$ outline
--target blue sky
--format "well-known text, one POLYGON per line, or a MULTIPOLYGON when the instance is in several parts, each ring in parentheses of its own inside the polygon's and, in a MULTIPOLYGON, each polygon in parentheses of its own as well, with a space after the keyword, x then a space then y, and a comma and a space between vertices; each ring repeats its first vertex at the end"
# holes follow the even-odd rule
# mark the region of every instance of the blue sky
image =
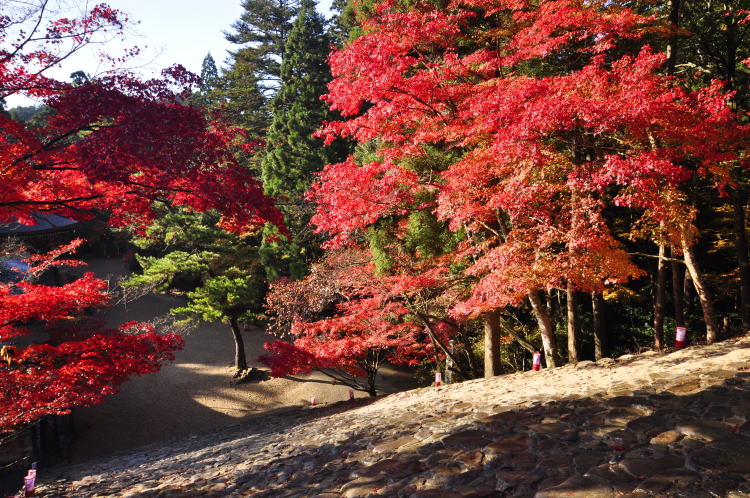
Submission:
POLYGON ((240 17, 242 10, 239 0, 108 0, 109 5, 127 13, 131 20, 140 22, 131 31, 128 38, 132 39, 134 45, 147 46, 144 50, 144 58, 154 59, 153 64, 163 67, 179 62, 191 70, 198 71, 205 55, 210 51, 218 63, 222 62, 231 46, 224 38, 223 31, 229 30, 232 23, 240 17))
MULTIPOLYGON (((199 74, 203 59, 210 51, 220 68, 227 55, 227 50, 235 48, 224 39, 223 32, 229 30, 242 13, 241 0, 106 0, 110 6, 127 13, 131 21, 138 23, 128 30, 124 41, 114 40, 104 46, 109 55, 120 55, 125 48, 137 46, 142 49, 141 55, 125 66, 147 76, 157 74, 162 68, 178 63, 199 74)), ((110 68, 99 65, 95 53, 100 47, 83 50, 62 67, 51 74, 60 79, 67 79, 70 73, 81 70, 94 75, 110 68)), ((68 8, 62 11, 71 16, 86 6, 105 1, 57 0, 68 4, 68 8)), ((17 98, 11 98, 8 103, 12 106, 33 103, 17 98)), ((320 0, 319 10, 326 12, 331 0, 320 0)))

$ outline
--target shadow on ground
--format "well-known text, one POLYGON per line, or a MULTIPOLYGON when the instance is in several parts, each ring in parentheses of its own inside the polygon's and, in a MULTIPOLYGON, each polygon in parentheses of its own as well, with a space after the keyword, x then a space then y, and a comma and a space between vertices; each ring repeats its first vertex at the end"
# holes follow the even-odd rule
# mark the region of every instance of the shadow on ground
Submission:
MULTIPOLYGON (((371 493, 389 496, 511 496, 568 497, 629 495, 640 496, 725 496, 750 490, 750 373, 718 371, 718 384, 703 389, 696 378, 661 384, 657 381, 649 388, 624 396, 605 397, 600 396, 555 400, 520 409, 485 413, 473 423, 455 426, 455 418, 470 408, 463 402, 424 413, 382 419, 381 425, 371 421, 334 444, 299 441, 291 453, 254 464, 250 454, 245 465, 211 483, 216 488, 204 488, 200 492, 176 485, 160 489, 170 497, 245 495, 262 496, 366 496, 371 493), (374 431, 389 435, 380 440, 374 431)), ((232 451, 233 440, 230 436, 225 443, 214 445, 198 457, 193 453, 172 454, 167 457, 173 470, 183 465, 197 470, 214 464, 223 452, 232 451)), ((367 402, 363 400, 304 412, 272 435, 280 442, 288 436, 286 430, 324 416, 335 422, 337 414, 367 402)), ((150 470, 149 479, 170 478, 169 470, 159 466, 150 470)), ((106 495, 106 486, 96 489, 106 495)), ((237 432, 234 441, 242 439, 237 432)))
MULTIPOLYGON (((317 372, 303 378, 281 379, 236 384, 233 380, 230 367, 234 352, 234 344, 229 327, 218 322, 203 325, 184 336, 186 347, 176 353, 176 361, 156 373, 136 378, 123 384, 119 393, 106 399, 102 404, 75 410, 74 417, 78 435, 70 451, 70 461, 75 462, 168 439, 221 428, 269 411, 308 405, 314 396, 320 405, 349 399, 348 386, 332 384, 329 378, 317 372)), ((146 321, 168 313, 170 309, 184 303, 178 296, 148 295, 125 306, 121 304, 102 310, 99 315, 112 327, 131 320, 146 321)), ((116 259, 91 259, 89 265, 76 271, 90 271, 113 282, 126 273, 124 262, 116 259)), ((273 338, 257 328, 249 328, 243 332, 247 356, 252 367, 261 366, 254 360, 264 351, 263 343, 273 338)), ((385 377, 378 378, 384 392, 394 392, 415 387, 414 383, 403 371, 384 368, 385 377)), ((355 396, 368 396, 357 392, 355 396)))

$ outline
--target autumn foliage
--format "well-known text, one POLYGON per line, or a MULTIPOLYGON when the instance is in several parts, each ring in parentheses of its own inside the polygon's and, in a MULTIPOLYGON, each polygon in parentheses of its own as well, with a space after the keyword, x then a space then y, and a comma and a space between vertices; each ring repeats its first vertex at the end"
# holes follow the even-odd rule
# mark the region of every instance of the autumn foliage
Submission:
MULTIPOLYGON (((34 223, 32 212, 52 212, 79 220, 90 218, 95 211, 108 213, 111 225, 144 228, 154 217, 153 203, 159 201, 199 211, 215 209, 223 214, 219 225, 238 234, 265 222, 280 223, 281 217, 252 175, 238 163, 235 153, 253 149, 238 132, 217 122, 208 122, 200 110, 185 104, 198 79, 178 66, 165 71, 162 79, 143 81, 127 73, 115 72, 75 84, 47 78, 47 70, 85 46, 95 43, 102 33, 118 33, 128 22, 122 13, 102 4, 77 19, 46 19, 45 2, 37 10, 27 4, 0 9, 0 98, 21 94, 39 100, 48 108, 48 116, 40 126, 32 127, 0 113, 0 222, 34 223)), ((73 406, 94 404, 116 391, 116 386, 134 375, 157 371, 183 343, 179 336, 158 334, 145 324, 127 323, 115 330, 86 325, 81 316, 88 309, 108 304, 106 284, 91 274, 57 287, 34 283, 36 277, 51 265, 78 264, 57 259, 80 242, 45 255, 30 257, 31 269, 20 283, 0 283, 0 345, 14 345, 5 349, 0 367, 0 431, 11 430, 44 415, 67 413, 73 406), (22 337, 42 328, 52 336, 44 344, 32 344, 22 337)))
POLYGON ((306 278, 298 281, 280 280, 272 285, 267 302, 275 317, 269 331, 293 341, 276 340, 264 345, 269 353, 260 357, 260 361, 271 367, 273 376, 309 373, 313 370, 319 370, 346 384, 374 395, 376 391, 375 378, 379 367, 385 362, 396 365, 414 365, 435 350, 423 328, 404 303, 403 296, 380 284, 373 273, 374 269, 366 254, 353 248, 332 253, 324 260, 314 265, 306 278))
MULTIPOLYGON (((648 41, 668 37, 669 29, 655 16, 641 14, 618 2, 457 0, 442 8, 431 2, 402 3, 388 0, 379 4, 374 15, 362 25, 362 34, 330 57, 334 78, 324 99, 346 119, 325 124, 318 133, 329 141, 342 136, 363 144, 377 144, 377 154, 351 157, 345 162, 326 166, 308 195, 319 206, 311 223, 330 236, 327 248, 355 247, 372 250, 372 233, 385 231, 390 242, 390 265, 371 279, 393 290, 400 280, 434 272, 440 279, 423 278, 422 290, 432 294, 422 307, 423 327, 449 320, 456 328, 491 313, 532 304, 541 330, 548 365, 555 365, 556 350, 552 327, 538 296, 552 289, 598 293, 615 284, 628 282, 644 275, 622 240, 651 239, 686 253, 685 260, 697 287, 702 276, 691 267, 689 249, 695 241, 695 208, 682 189, 687 182, 703 181, 721 195, 733 184, 732 168, 746 166, 747 129, 729 103, 732 96, 719 81, 695 91, 664 70, 666 55, 651 48, 648 41), (439 258, 411 253, 404 244, 416 213, 435 218, 455 234, 458 241, 439 258), (611 212, 628 212, 631 226, 616 233, 611 224, 611 212)), ((339 322, 356 321, 361 308, 341 306, 333 319, 339 322)), ((394 331, 408 323, 408 318, 381 306, 381 317, 392 319, 394 331)), ((711 342, 710 299, 701 299, 711 342)), ((296 329, 318 330, 318 326, 302 322, 296 329)))

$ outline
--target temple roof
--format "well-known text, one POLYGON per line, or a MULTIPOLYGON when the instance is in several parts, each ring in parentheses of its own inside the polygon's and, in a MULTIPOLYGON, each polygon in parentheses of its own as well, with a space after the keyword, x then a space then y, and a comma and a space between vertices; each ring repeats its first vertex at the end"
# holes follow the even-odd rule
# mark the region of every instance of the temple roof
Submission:
POLYGON ((0 236, 5 235, 33 235, 64 230, 72 228, 79 222, 74 220, 54 214, 32 213, 31 215, 36 221, 36 225, 24 225, 17 222, 12 222, 0 224, 0 236))

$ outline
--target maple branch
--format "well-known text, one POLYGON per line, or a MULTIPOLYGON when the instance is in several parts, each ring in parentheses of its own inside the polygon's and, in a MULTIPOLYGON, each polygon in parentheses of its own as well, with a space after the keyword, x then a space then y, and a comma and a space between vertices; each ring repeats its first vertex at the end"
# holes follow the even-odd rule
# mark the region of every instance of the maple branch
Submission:
POLYGON ((448 122, 443 115, 443 113, 438 110, 430 104, 415 96, 405 90, 400 89, 394 86, 392 86, 388 89, 409 97, 431 110, 434 114, 440 118, 444 125, 448 125, 448 122))
POLYGON ((344 371, 339 371, 340 378, 328 372, 324 369, 320 368, 316 368, 316 370, 333 379, 347 386, 362 392, 367 392, 368 390, 366 387, 361 385, 356 379, 356 377, 350 375, 349 377, 352 383, 349 383, 344 376, 344 371))
POLYGON ((103 197, 102 193, 97 195, 85 196, 80 197, 61 200, 31 201, 33 200, 14 201, 4 202, 0 202, 0 206, 4 206, 9 207, 13 206, 30 205, 65 205, 72 202, 80 202, 85 201, 92 200, 103 197))
POLYGON ((480 225, 488 231, 495 235, 497 237, 503 240, 505 240, 505 238, 502 234, 490 227, 487 223, 483 222, 479 222, 480 225))
POLYGON ((69 170, 76 171, 80 171, 81 168, 73 166, 68 166, 58 167, 58 165, 70 164, 70 161, 64 161, 62 162, 55 162, 49 163, 45 165, 37 164, 32 166, 32 169, 38 171, 65 171, 69 170))
POLYGON ((433 329, 429 322, 421 313, 411 310, 424 325, 432 341, 443 351, 445 355, 453 361, 453 365, 457 366, 459 370, 457 372, 467 378, 472 378, 460 365, 457 359, 435 334, 433 329))
POLYGON ((521 346, 532 354, 538 350, 530 343, 524 339, 512 329, 506 321, 501 316, 499 322, 504 331, 516 341, 521 346))
POLYGON ((35 26, 29 31, 29 35, 21 42, 16 46, 14 50, 10 52, 4 57, 0 59, 0 64, 4 64, 11 60, 31 41, 33 36, 38 30, 44 18, 44 13, 48 4, 48 0, 43 0, 39 8, 39 14, 35 26))
MULTIPOLYGON (((189 193, 193 190, 180 188, 163 186, 162 187, 144 184, 137 182, 129 180, 123 180, 123 184, 132 185, 143 188, 158 191, 167 191, 172 192, 189 193)), ((135 191, 131 191, 131 193, 138 193, 135 191)))
POLYGON ((98 127, 94 127, 90 126, 83 126, 72 129, 50 140, 39 148, 35 150, 22 155, 18 157, 9 164, 5 171, 7 172, 11 166, 15 166, 22 162, 30 159, 40 152, 47 150, 51 150, 53 145, 74 135, 82 131, 93 131, 100 128, 98 127))
POLYGON ((508 231, 507 227, 506 227, 501 215, 501 211, 497 208, 496 207, 495 212, 498 224, 499 227, 502 234, 502 237, 503 241, 507 241, 508 235, 508 231))
POLYGON ((675 258, 663 257, 657 256, 659 255, 654 255, 638 252, 629 252, 628 255, 635 256, 647 257, 657 259, 661 259, 665 261, 675 262, 685 264, 684 260, 675 258))

